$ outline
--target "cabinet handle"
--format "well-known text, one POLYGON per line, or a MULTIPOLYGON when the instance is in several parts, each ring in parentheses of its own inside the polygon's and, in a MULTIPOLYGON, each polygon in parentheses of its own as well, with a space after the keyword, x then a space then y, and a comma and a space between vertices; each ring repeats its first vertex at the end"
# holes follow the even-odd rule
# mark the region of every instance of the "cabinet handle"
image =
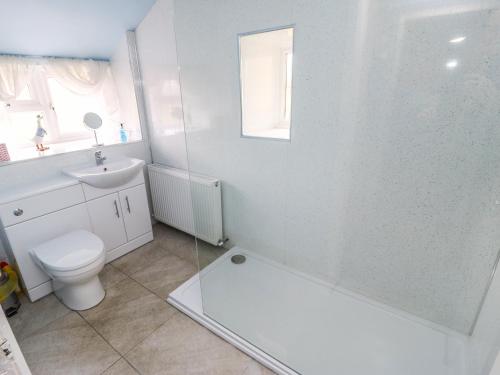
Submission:
POLYGON ((118 218, 120 218, 120 217, 117 201, 115 200, 114 199, 115 213, 118 218))
POLYGON ((125 198, 127 206, 127 209, 130 214, 131 212, 131 210, 128 197, 127 195, 125 198))
POLYGON ((15 216, 19 216, 23 215, 24 211, 20 208, 18 208, 14 210, 13 213, 15 216))

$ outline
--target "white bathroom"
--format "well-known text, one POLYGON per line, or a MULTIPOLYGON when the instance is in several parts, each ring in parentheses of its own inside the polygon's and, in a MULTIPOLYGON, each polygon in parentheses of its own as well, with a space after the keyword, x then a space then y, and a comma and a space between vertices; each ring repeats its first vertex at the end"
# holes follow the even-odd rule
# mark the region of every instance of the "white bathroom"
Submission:
POLYGON ((394 1, 340 0, 87 0, 3 0, 0 15, 0 304, 0 374, 58 374, 399 375, 500 375, 500 277, 497 272, 500 250, 500 6, 499 0, 394 1))

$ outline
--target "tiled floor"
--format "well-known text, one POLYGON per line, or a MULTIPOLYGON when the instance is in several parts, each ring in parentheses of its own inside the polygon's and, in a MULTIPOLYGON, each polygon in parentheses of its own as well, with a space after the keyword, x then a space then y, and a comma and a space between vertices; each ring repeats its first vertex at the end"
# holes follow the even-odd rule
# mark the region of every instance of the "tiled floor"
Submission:
POLYGON ((115 374, 160 374, 267 375, 272 373, 165 302, 166 295, 196 272, 198 257, 202 268, 222 254, 223 250, 201 242, 198 245, 199 257, 195 255, 194 238, 160 223, 154 227, 155 240, 105 266, 100 276, 106 291, 106 297, 97 307, 79 313, 68 310, 52 294, 32 304, 24 297, 22 307, 17 315, 10 319, 10 323, 33 374, 104 374, 108 375, 115 374))

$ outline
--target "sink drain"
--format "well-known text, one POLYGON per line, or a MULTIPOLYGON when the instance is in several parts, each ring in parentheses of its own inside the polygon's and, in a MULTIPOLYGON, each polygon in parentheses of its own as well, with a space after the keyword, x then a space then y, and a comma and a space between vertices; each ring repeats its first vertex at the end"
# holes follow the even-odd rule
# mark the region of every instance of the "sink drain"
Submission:
POLYGON ((241 264, 245 262, 246 261, 246 257, 244 255, 238 254, 237 255, 233 255, 231 258, 232 263, 237 264, 241 264))

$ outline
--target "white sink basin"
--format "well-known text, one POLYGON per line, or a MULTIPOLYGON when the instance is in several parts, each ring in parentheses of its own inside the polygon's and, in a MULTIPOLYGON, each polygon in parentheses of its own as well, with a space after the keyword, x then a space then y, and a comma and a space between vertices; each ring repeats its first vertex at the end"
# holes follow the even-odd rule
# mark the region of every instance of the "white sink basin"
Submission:
POLYGON ((101 165, 88 167, 76 167, 63 170, 64 173, 77 179, 82 182, 98 188, 111 188, 123 185, 135 177, 142 169, 145 163, 143 160, 128 158, 123 159, 106 161, 101 165))

